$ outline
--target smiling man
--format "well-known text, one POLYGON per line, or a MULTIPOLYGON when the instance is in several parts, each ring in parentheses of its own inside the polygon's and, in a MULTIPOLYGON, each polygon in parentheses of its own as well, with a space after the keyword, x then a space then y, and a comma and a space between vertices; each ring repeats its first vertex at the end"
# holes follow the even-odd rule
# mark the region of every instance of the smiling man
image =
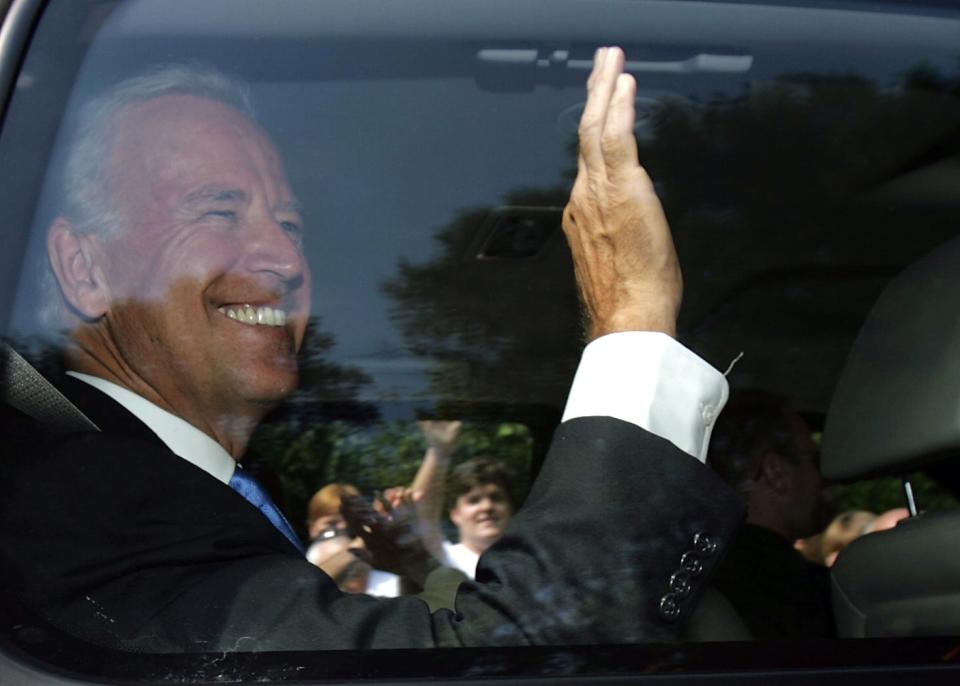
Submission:
POLYGON ((590 339, 553 445, 525 505, 479 561, 478 582, 461 585, 455 609, 432 612, 417 598, 378 599, 341 593, 327 575, 308 562, 282 514, 238 465, 256 424, 298 385, 296 359, 310 311, 310 272, 303 253, 304 229, 278 153, 251 115, 241 90, 216 72, 169 67, 119 84, 84 109, 77 134, 69 145, 61 215, 48 228, 47 245, 59 325, 67 331, 65 393, 101 430, 58 435, 4 405, 2 432, 11 457, 0 463, 0 589, 39 618, 88 641, 123 649, 152 652, 322 649, 627 642, 673 638, 740 517, 736 499, 701 462, 714 416, 727 395, 723 377, 673 340, 682 284, 670 233, 652 185, 639 164, 633 130, 635 85, 618 48, 598 51, 581 130, 580 171, 564 219, 589 324, 590 339))
POLYGON ((74 338, 67 355, 72 370, 121 386, 204 432, 236 459, 243 455, 250 435, 262 417, 297 387, 296 353, 303 340, 309 314, 310 272, 302 251, 302 221, 279 156, 269 139, 244 113, 225 101, 230 84, 222 83, 223 101, 174 92, 122 108, 112 116, 113 130, 100 174, 88 179, 80 176, 92 162, 80 157, 87 149, 78 147, 68 172, 75 185, 97 183, 101 175, 110 180, 108 199, 114 220, 127 225, 114 232, 78 230, 78 220, 58 217, 48 233, 49 260, 62 290, 74 338))

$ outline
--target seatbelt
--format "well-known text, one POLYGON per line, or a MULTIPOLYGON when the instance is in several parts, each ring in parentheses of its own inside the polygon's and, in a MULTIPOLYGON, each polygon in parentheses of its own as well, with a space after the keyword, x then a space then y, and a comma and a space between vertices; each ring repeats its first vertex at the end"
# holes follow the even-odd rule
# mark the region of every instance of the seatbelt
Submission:
POLYGON ((38 421, 42 426, 57 433, 100 431, 99 427, 90 419, 8 344, 4 342, 2 348, 3 381, 0 385, 5 402, 38 421))

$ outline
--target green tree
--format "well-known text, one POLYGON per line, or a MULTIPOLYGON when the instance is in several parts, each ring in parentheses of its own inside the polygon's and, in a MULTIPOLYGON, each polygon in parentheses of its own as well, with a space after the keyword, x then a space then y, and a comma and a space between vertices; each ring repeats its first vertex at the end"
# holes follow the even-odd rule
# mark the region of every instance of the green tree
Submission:
POLYGON ((339 479, 340 469, 335 449, 350 433, 349 422, 366 423, 374 420, 377 415, 375 408, 357 400, 359 390, 370 381, 360 370, 328 362, 327 355, 335 344, 334 335, 321 330, 319 318, 312 318, 298 359, 301 382, 299 388, 287 401, 260 424, 252 437, 244 463, 258 475, 287 513, 291 523, 302 531, 306 517, 306 504, 318 486, 339 479))
MULTIPOLYGON (((741 351, 748 353, 731 378, 786 393, 802 408, 824 409, 865 312, 887 279, 907 263, 955 234, 952 212, 869 203, 869 194, 931 154, 954 155, 959 152, 960 103, 956 80, 920 66, 895 84, 881 86, 856 75, 791 74, 771 83, 756 85, 737 97, 704 102, 670 101, 653 117, 650 134, 640 142, 640 158, 653 177, 670 219, 685 278, 685 300, 679 324, 680 338, 721 370, 741 351)), ((507 397, 512 401, 561 405, 581 348, 579 317, 569 255, 559 230, 534 259, 479 260, 474 249, 496 206, 468 208, 435 233, 436 254, 424 262, 401 261, 382 289, 392 299, 392 315, 412 351, 435 359, 433 391, 450 401, 507 397)), ((572 144, 568 181, 553 187, 517 190, 505 197, 505 205, 555 207, 565 204, 574 168, 572 144)))
MULTIPOLYGON (((902 480, 893 476, 869 480, 831 487, 837 512, 844 512, 850 510, 864 510, 880 513, 895 508, 906 507, 906 499, 902 480)), ((957 499, 928 476, 922 473, 913 473, 909 477, 918 509, 928 511, 950 509, 960 506, 957 499)))

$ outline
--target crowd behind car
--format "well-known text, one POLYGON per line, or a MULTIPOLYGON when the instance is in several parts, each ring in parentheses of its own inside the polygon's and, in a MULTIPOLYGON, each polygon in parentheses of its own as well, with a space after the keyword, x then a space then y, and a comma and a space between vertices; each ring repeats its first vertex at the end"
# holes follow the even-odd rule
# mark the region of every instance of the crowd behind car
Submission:
MULTIPOLYGON (((858 537, 893 528, 909 515, 907 508, 893 508, 879 513, 862 510, 837 511, 819 471, 819 452, 810 427, 786 400, 774 394, 746 389, 735 392, 716 428, 707 462, 742 496, 747 507, 747 521, 711 582, 731 603, 756 639, 836 637, 829 587, 829 570, 843 550, 858 537)), ((389 486, 364 494, 348 483, 330 483, 319 488, 309 501, 307 558, 332 577, 343 591, 378 596, 419 595, 435 606, 454 607, 455 585, 475 577, 479 556, 502 537, 516 504, 511 501, 511 469, 495 456, 470 458, 451 469, 462 421, 419 421, 426 452, 411 484, 389 486), (427 558, 449 570, 440 589, 423 589, 403 569, 413 559, 427 558), (453 529, 452 541, 444 535, 453 529)))

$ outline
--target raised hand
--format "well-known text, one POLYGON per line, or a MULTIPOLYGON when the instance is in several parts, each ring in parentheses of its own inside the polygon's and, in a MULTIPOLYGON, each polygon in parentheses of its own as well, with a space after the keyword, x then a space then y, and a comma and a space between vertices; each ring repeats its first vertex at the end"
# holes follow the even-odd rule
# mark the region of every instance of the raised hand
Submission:
POLYGON ((428 446, 442 451, 446 453, 452 452, 460 433, 462 426, 462 421, 434 420, 429 420, 425 421, 419 421, 418 425, 427 442, 428 446))
POLYGON ((672 336, 676 334, 676 320, 682 297, 682 278, 669 227, 649 176, 639 163, 636 140, 634 135, 636 83, 632 76, 623 72, 625 54, 618 48, 600 48, 595 55, 594 67, 588 81, 588 97, 579 128, 580 141, 577 177, 564 215, 563 226, 573 256, 576 276, 587 320, 586 331, 589 340, 614 332, 639 330, 664 332, 672 336))
POLYGON ((370 562, 374 567, 395 573, 412 581, 422 587, 426 575, 439 564, 427 550, 417 530, 417 520, 411 498, 403 498, 399 506, 393 507, 380 500, 375 507, 359 496, 342 499, 341 512, 350 527, 363 540, 365 549, 370 555, 370 562))

